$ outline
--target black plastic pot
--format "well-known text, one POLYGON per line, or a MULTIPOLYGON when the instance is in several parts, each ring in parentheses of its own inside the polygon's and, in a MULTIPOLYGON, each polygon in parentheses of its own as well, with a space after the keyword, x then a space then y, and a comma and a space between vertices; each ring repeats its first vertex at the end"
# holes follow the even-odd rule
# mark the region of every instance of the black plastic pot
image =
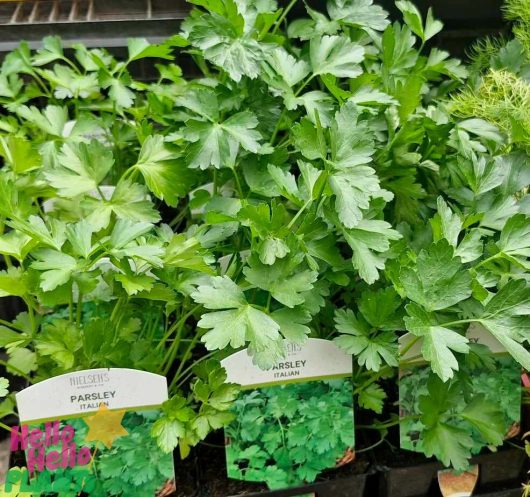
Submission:
MULTIPOLYGON (((509 489, 518 488, 520 497, 520 484, 524 470, 526 459, 524 451, 516 449, 511 449, 493 453, 480 455, 473 458, 472 462, 479 465, 479 480, 475 495, 494 496, 504 496, 503 492, 514 492, 512 490, 502 490, 499 495, 496 489, 502 486, 509 489)), ((435 462, 406 467, 392 468, 382 468, 379 492, 380 497, 408 497, 439 496, 437 477, 438 470, 443 469, 439 463, 435 462)))
POLYGON ((328 481, 318 482, 308 485, 284 490, 280 490, 256 493, 249 493, 234 495, 228 497, 239 497, 243 495, 246 497, 292 497, 310 494, 314 494, 318 497, 364 497, 367 485, 367 481, 370 475, 366 474, 362 474, 328 481))

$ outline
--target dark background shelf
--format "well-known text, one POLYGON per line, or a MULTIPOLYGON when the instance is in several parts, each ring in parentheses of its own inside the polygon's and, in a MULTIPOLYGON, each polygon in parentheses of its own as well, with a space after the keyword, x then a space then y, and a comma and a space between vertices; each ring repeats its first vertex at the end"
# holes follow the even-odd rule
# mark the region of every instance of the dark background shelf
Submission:
MULTIPOLYGON (((47 35, 56 34, 64 38, 67 44, 82 42, 91 47, 97 46, 113 48, 126 46, 127 37, 144 37, 153 42, 158 42, 178 31, 181 21, 191 6, 184 0, 37 0, 15 1, 0 1, 0 54, 10 51, 22 40, 27 40, 32 48, 38 47, 42 38, 47 35)), ((454 54, 461 56, 472 42, 478 38, 501 31, 505 26, 502 19, 500 0, 451 0, 416 0, 416 5, 424 12, 432 6, 436 16, 444 21, 445 29, 434 42, 439 46, 448 49, 454 54)), ((394 0, 375 0, 390 11, 394 18, 398 18, 394 0)), ((304 1, 300 0, 291 13, 292 18, 304 16, 304 1)), ((325 8, 326 0, 312 0, 309 5, 321 9, 325 8)))

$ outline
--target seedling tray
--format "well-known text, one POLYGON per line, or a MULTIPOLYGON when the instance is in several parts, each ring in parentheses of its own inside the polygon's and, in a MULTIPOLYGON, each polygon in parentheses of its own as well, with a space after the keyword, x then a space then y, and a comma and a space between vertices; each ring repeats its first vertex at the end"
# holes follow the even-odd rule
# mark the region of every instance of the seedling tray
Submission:
POLYGON ((309 485, 283 490, 270 491, 268 492, 237 494, 229 497, 239 497, 243 495, 246 497, 292 497, 310 494, 314 494, 318 497, 364 497, 367 481, 370 476, 367 474, 362 474, 323 482, 317 482, 309 485))
MULTIPOLYGON (((437 471, 443 468, 438 462, 395 468, 387 468, 381 475, 379 496, 384 497, 417 497, 431 495, 440 495, 437 489, 437 471)), ((496 496, 498 493, 488 493, 488 487, 501 484, 505 482, 513 482, 516 486, 520 481, 523 473, 526 457, 524 451, 516 449, 511 449, 493 453, 480 455, 473 458, 472 462, 479 465, 479 479, 476 495, 496 496)), ((518 491, 520 497, 520 487, 518 491)))

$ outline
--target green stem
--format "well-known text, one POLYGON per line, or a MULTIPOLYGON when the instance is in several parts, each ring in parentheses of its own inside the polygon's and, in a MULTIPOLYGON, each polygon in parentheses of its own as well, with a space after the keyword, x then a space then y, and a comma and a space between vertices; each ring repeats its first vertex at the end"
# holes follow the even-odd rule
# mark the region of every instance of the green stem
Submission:
POLYGON ((178 378, 181 374, 184 368, 184 366, 188 360, 190 355, 192 354, 193 349, 198 341, 199 339, 199 335, 200 334, 196 333, 186 350, 183 356, 179 366, 176 373, 175 372, 175 377, 178 378))
POLYGON ((69 308, 69 320, 71 324, 74 322, 74 308, 73 310, 74 302, 73 293, 73 289, 71 286, 70 290, 69 299, 69 304, 68 302, 69 308))
POLYGON ((294 6, 297 2, 297 0, 291 0, 287 7, 283 10, 282 14, 278 20, 275 24, 274 29, 273 29, 271 34, 275 34, 278 30, 287 16, 290 11, 294 6))
POLYGON ((177 389, 182 386, 186 379, 191 373, 193 368, 202 362, 216 355, 218 351, 212 351, 195 361, 183 371, 179 376, 175 375, 172 380, 169 387, 170 390, 176 384, 177 389))
POLYGON ((499 252, 491 256, 477 264, 474 269, 476 269, 475 270, 492 261, 502 257, 503 256, 503 252, 499 252))
POLYGON ((357 454, 370 451, 377 447, 386 441, 386 434, 382 436, 381 436, 380 440, 377 442, 367 447, 361 449, 355 450, 356 455, 357 454))
POLYGON ((370 385, 375 382, 377 381, 388 372, 391 372, 392 370, 390 366, 386 366, 382 368, 377 373, 373 373, 373 376, 362 384, 362 385, 355 389, 353 393, 355 395, 357 395, 370 385))
POLYGON ((78 299, 76 311, 76 324, 78 329, 80 329, 81 324, 82 312, 83 299, 83 295, 81 291, 79 291, 78 294, 78 299))
POLYGON ((11 433, 12 431, 12 427, 10 427, 7 425, 1 422, 0 423, 0 428, 2 428, 6 430, 11 433))
POLYGON ((312 198, 310 198, 302 207, 293 218, 289 223, 287 226, 287 229, 291 229, 291 228, 304 211, 312 204, 312 198))
POLYGON ((241 199, 245 198, 239 176, 236 169, 237 166, 234 166, 233 171, 234 176, 239 194, 241 199))
POLYGON ((441 324, 440 326, 446 327, 447 326, 453 326, 463 324, 469 324, 480 320, 476 319, 462 319, 464 320, 459 320, 441 324))
POLYGON ((192 308, 189 312, 182 316, 181 318, 174 322, 172 326, 170 327, 162 338, 157 348, 161 348, 167 341, 176 329, 192 315, 201 307, 200 303, 192 308))
POLYGON ((366 425, 356 425, 356 428, 363 429, 374 430, 378 430, 378 431, 382 430, 398 425, 404 421, 413 420, 417 420, 421 418, 421 415, 409 415, 411 416, 406 416, 378 424, 366 425))
POLYGON ((10 322, 2 319, 0 319, 0 325, 2 325, 17 331, 23 333, 24 333, 27 331, 19 327, 13 323, 10 322))
POLYGON ((296 97, 300 96, 299 95, 303 90, 316 76, 316 74, 312 74, 303 82, 294 95, 296 97))
POLYGON ((269 142, 273 146, 278 133, 279 133, 281 124, 284 117, 286 113, 286 109, 284 108, 280 114, 279 118, 274 129, 269 142))
POLYGON ((399 354, 401 357, 406 355, 410 350, 420 339, 420 337, 416 336, 400 351, 400 354, 399 354))
MULTIPOLYGON (((173 342, 167 352, 162 363, 163 367, 163 374, 167 375, 178 353, 178 350, 180 346, 182 334, 184 330, 187 319, 193 315, 196 310, 201 306, 197 305, 187 313, 178 321, 177 326, 172 327, 178 329, 177 334, 173 342)), ((179 374, 187 358, 187 350, 183 357, 180 365, 177 371, 176 376, 179 374)), ((188 350, 194 346, 196 342, 195 336, 190 343, 188 350)))

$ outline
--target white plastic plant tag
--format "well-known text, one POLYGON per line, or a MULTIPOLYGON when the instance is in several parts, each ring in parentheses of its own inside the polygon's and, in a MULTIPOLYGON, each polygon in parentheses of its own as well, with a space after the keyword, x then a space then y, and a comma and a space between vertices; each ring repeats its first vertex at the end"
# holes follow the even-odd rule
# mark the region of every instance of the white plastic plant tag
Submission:
POLYGON ((13 428, 10 443, 11 451, 25 451, 27 470, 11 469, 6 480, 6 492, 12 486, 20 485, 20 491, 64 494, 83 491, 94 497, 124 492, 128 495, 142 495, 153 497, 170 482, 173 486, 174 467, 172 454, 162 453, 151 433, 153 425, 161 416, 161 406, 168 398, 166 377, 138 370, 113 368, 80 371, 51 378, 19 392, 16 396, 21 425, 13 428))
POLYGON ((262 370, 253 364, 246 351, 240 351, 222 361, 222 366, 226 369, 229 381, 242 385, 243 389, 232 410, 237 418, 225 429, 228 477, 251 482, 264 482, 270 489, 290 488, 314 481, 322 471, 350 462, 354 459, 354 432, 352 370, 352 358, 329 341, 318 339, 309 339, 303 346, 287 343, 287 357, 268 370, 262 370))

